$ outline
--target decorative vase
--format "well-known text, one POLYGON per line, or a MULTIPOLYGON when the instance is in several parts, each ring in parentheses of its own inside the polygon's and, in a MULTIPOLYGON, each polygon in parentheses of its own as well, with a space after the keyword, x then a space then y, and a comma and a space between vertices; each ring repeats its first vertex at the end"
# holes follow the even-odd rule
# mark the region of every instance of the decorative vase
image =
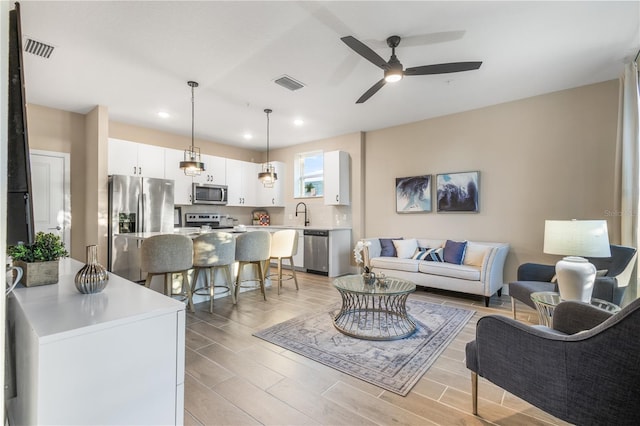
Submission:
POLYGON ((376 281, 376 276, 374 272, 364 272, 363 274, 362 272, 362 277, 365 284, 370 285, 374 285, 376 281))
POLYGON ((15 266, 22 268, 23 272, 23 280, 22 282, 25 287, 31 287, 43 285, 54 284, 58 282, 59 278, 59 260, 53 260, 55 261, 37 262, 14 261, 15 266))
POLYGON ((98 263, 97 254, 97 245, 91 245, 86 247, 86 254, 87 264, 79 270, 75 277, 75 284, 78 291, 84 294, 100 293, 105 287, 108 281, 108 274, 105 268, 98 263))

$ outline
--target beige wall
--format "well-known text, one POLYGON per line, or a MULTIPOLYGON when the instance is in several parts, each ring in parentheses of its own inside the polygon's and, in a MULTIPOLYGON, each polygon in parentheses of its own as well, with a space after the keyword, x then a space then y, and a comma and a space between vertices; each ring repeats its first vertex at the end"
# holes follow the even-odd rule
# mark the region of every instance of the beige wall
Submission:
POLYGON ((83 142, 85 137, 84 123, 85 115, 49 108, 32 104, 28 104, 27 109, 29 140, 30 148, 44 150, 60 152, 71 153, 71 147, 76 142, 83 142))
MULTIPOLYGON (((608 219, 611 242, 619 242, 619 218, 606 213, 618 210, 614 204, 614 170, 618 85, 616 80, 366 133, 354 133, 271 151, 271 160, 286 163, 285 208, 270 209, 273 223, 289 225, 302 223, 294 216, 296 203, 303 201, 308 205, 313 226, 353 225, 352 240, 368 236, 412 236, 510 242, 511 248, 505 273, 505 282, 514 279, 518 265, 528 261, 554 262, 556 258, 542 254, 542 238, 545 219, 608 219), (441 214, 434 212, 423 214, 396 214, 394 186, 396 177, 474 170, 480 171, 480 214, 441 214), (293 199, 293 157, 298 152, 339 150, 348 151, 351 158, 351 206, 325 206, 322 199, 293 199)), ((78 153, 84 153, 86 116, 29 104, 29 127, 31 148, 71 152, 72 180, 73 247, 82 251, 76 258, 83 259, 85 245, 90 243, 87 235, 77 233, 77 229, 92 229, 78 213, 78 205, 84 204, 86 170, 77 163, 78 153)), ((190 138, 116 122, 108 122, 109 137, 180 149, 190 144, 190 138)), ((248 161, 264 161, 264 153, 197 139, 196 143, 204 153, 248 161)), ((250 208, 230 208, 233 215, 249 218, 250 208)))
POLYGON ((554 262, 557 258, 542 254, 544 219, 608 219, 611 242, 619 242, 619 221, 617 217, 607 217, 607 211, 614 211, 614 178, 618 85, 617 80, 601 83, 466 112, 366 133, 366 173, 365 236, 409 236, 507 242, 512 245, 505 272, 505 281, 514 280, 518 264, 530 261, 554 262), (396 177, 475 170, 480 171, 480 213, 435 213, 435 187, 433 191, 434 212, 424 214, 396 214, 394 186, 396 177))

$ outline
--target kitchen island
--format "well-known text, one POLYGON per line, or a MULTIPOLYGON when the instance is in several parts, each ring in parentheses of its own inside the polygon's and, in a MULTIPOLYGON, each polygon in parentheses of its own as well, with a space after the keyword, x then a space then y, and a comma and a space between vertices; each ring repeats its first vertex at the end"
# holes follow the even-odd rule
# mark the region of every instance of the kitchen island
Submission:
POLYGON ((62 259, 58 284, 27 288, 18 286, 8 298, 8 318, 10 329, 10 352, 15 363, 15 396, 7 402, 11 424, 182 424, 184 412, 185 305, 111 273, 106 287, 101 293, 89 295, 79 294, 74 285, 75 274, 85 264, 71 259, 62 259))
MULTIPOLYGON (((245 225, 246 232, 261 230, 272 232, 285 229, 294 229, 299 232, 298 253, 293 259, 297 270, 306 271, 305 264, 309 263, 309 256, 315 255, 307 251, 307 258, 305 263, 305 231, 319 231, 327 234, 327 264, 325 270, 320 272, 331 277, 335 277, 352 273, 351 260, 351 227, 327 227, 272 225, 267 226, 245 225)), ((211 232, 218 231, 239 234, 232 228, 224 228, 212 229, 200 232, 198 228, 187 227, 183 228, 175 228, 174 233, 180 233, 195 238, 203 232, 211 232)), ((145 232, 143 233, 132 233, 116 234, 117 238, 123 237, 134 240, 140 243, 146 239, 156 235, 162 235, 162 232, 145 232)), ((124 256, 131 259, 130 262, 136 262, 137 256, 124 256)), ((162 290, 160 284, 151 283, 153 287, 162 290)))

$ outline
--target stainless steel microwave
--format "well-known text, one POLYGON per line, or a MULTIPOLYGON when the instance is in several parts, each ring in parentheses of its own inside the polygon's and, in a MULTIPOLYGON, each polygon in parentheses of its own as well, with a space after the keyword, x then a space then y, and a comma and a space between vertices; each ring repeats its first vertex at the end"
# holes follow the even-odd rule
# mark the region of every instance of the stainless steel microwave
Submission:
POLYGON ((216 185, 210 184, 192 183, 192 200, 193 204, 203 204, 226 205, 228 200, 227 187, 226 185, 216 185))

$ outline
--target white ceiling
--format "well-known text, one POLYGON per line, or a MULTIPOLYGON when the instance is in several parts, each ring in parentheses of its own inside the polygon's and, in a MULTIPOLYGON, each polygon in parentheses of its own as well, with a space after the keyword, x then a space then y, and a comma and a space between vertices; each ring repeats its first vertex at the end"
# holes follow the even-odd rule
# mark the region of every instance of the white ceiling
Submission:
POLYGON ((266 144, 266 119, 263 108, 272 108, 270 139, 272 149, 359 131, 369 131, 616 78, 640 47, 640 2, 479 2, 410 2, 388 1, 365 2, 199 1, 109 1, 21 1, 23 35, 56 46, 50 59, 24 54, 27 102, 85 114, 98 104, 108 107, 110 119, 185 135, 191 133, 191 90, 186 82, 193 79, 201 84, 195 91, 195 137, 232 145, 263 150, 266 144), (364 104, 355 105, 356 99, 382 77, 382 71, 347 47, 339 38, 351 35, 364 42, 387 61, 391 53, 384 40, 394 33, 404 38, 395 52, 405 67, 460 61, 484 61, 480 70, 453 74, 407 77, 398 83, 386 85, 364 104), (275 84, 273 80, 285 74, 307 85, 294 93, 275 84), (306 122, 301 128, 291 124, 298 116, 306 122), (241 137, 248 130, 255 135, 250 142, 241 137), (156 116, 162 110, 172 115, 167 120, 156 116))

